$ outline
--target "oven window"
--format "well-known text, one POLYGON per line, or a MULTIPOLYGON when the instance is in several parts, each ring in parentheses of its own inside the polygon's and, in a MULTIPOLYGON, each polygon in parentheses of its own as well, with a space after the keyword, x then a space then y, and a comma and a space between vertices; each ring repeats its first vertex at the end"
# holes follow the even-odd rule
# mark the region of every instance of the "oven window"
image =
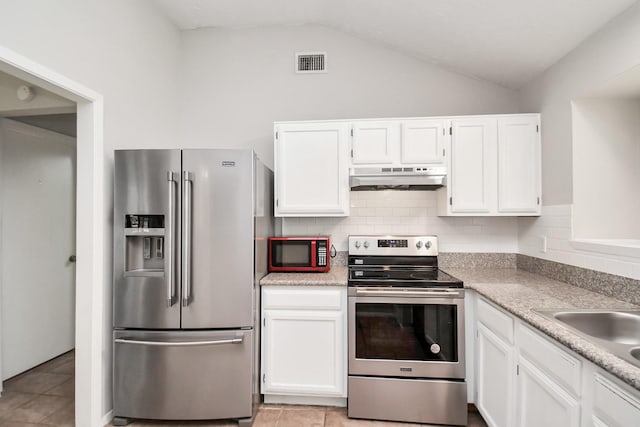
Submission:
POLYGON ((418 304, 356 303, 356 338, 355 342, 356 358, 363 359, 379 359, 458 362, 457 341, 457 309, 456 305, 434 304, 418 304))
POLYGON ((306 267, 311 266, 311 245, 309 241, 277 241, 272 243, 272 265, 278 267, 292 266, 299 267, 306 267))

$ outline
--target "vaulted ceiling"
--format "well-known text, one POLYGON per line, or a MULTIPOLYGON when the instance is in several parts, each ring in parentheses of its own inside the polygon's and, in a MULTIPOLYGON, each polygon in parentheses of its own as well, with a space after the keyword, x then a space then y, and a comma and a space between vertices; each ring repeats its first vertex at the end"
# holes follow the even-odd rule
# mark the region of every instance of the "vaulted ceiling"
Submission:
POLYGON ((187 30, 205 27, 242 28, 281 25, 317 24, 335 28, 358 37, 398 50, 458 73, 486 80, 511 88, 518 88, 539 75, 613 18, 639 0, 153 0, 180 29, 187 30))

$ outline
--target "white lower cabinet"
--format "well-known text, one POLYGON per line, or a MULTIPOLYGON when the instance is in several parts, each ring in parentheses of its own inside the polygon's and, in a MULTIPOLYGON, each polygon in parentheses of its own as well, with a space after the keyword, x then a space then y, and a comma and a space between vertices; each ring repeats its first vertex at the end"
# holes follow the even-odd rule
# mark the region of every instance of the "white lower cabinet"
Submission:
POLYGON ((640 392, 608 374, 593 364, 519 319, 479 297, 475 303, 467 306, 476 308, 476 318, 475 371, 467 374, 474 377, 476 388, 475 404, 490 427, 579 427, 596 426, 621 427, 640 426, 640 392))
POLYGON ((513 415, 514 401, 513 397, 514 369, 514 353, 513 346, 497 336, 481 323, 477 327, 476 352, 477 372, 476 380, 477 394, 476 405, 488 424, 495 427, 508 427, 513 425, 513 415))
POLYGON ((335 287, 291 287, 262 287, 262 366, 261 391, 265 396, 265 401, 288 403, 297 403, 282 396, 297 396, 311 398, 298 403, 332 403, 325 400, 313 400, 313 398, 345 398, 347 377, 346 364, 346 289, 335 287), (274 399, 266 397, 280 396, 274 399))
POLYGON ((605 377, 603 374, 596 372, 593 378, 593 399, 592 426, 625 427, 640 425, 640 393, 624 389, 605 377))
POLYGON ((516 407, 518 415, 516 425, 526 427, 580 427, 580 403, 544 374, 525 358, 521 356, 518 360, 517 377, 516 407))

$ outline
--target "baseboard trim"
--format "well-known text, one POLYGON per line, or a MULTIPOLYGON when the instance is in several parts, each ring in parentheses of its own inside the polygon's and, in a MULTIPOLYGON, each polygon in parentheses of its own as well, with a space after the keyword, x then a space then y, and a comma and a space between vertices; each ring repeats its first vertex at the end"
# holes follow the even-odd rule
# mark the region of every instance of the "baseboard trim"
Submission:
POLYGON ((102 421, 102 425, 105 426, 109 425, 110 424, 112 419, 113 419, 113 410, 111 410, 103 416, 102 421))
POLYGON ((347 407, 347 398, 329 397, 305 396, 277 395, 264 394, 264 404, 279 404, 302 405, 332 406, 339 407, 347 407))

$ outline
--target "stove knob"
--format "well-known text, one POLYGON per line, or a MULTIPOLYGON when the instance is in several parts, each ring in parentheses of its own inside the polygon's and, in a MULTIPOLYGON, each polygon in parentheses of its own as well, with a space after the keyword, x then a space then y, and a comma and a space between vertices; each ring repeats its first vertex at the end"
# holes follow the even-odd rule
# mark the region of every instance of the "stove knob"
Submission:
POLYGON ((432 243, 429 241, 428 240, 425 244, 425 248, 428 249, 432 246, 432 243))
POLYGON ((355 247, 358 248, 360 248, 361 244, 359 241, 356 241, 355 243, 355 247))
POLYGON ((363 245, 366 250, 369 246, 369 242, 367 241, 365 241, 363 245))
POLYGON ((423 243, 420 241, 419 240, 416 244, 417 249, 420 249, 422 247, 423 243))

